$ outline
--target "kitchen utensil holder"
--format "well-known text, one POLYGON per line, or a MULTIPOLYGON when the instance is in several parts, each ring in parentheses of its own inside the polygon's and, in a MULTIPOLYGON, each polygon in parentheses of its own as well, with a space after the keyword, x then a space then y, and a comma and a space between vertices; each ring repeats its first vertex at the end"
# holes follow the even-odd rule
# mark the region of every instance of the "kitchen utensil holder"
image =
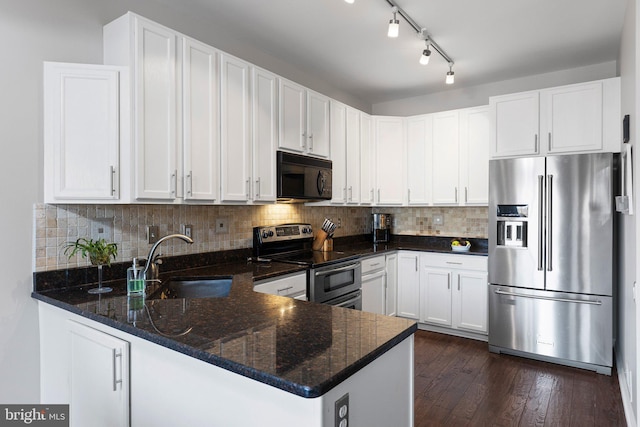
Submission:
POLYGON ((328 233, 322 230, 318 230, 312 245, 312 249, 315 251, 321 251, 323 248, 324 243, 328 236, 328 233))
POLYGON ((329 252, 333 251, 333 239, 330 237, 329 237, 325 239, 323 243, 322 250, 324 252, 329 252))

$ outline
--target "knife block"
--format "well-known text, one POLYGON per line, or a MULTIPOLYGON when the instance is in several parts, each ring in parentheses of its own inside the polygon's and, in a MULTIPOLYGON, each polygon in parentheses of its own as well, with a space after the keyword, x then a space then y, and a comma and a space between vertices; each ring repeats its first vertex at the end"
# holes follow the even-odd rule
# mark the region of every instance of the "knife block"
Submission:
POLYGON ((315 251, 321 251, 323 248, 324 243, 328 236, 328 234, 323 230, 318 230, 312 245, 312 249, 315 251))

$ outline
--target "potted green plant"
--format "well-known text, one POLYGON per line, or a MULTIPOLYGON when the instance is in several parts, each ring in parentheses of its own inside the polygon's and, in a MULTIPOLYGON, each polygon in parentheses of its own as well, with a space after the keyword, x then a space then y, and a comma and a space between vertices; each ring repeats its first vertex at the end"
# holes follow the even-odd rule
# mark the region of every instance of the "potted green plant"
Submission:
POLYGON ((69 259, 79 253, 84 258, 89 258, 91 264, 98 267, 98 288, 89 289, 88 293, 104 293, 109 292, 113 289, 109 287, 102 287, 102 265, 111 266, 111 258, 116 259, 118 249, 116 243, 109 243, 103 238, 95 240, 88 238, 81 237, 74 241, 65 243, 64 253, 69 259))

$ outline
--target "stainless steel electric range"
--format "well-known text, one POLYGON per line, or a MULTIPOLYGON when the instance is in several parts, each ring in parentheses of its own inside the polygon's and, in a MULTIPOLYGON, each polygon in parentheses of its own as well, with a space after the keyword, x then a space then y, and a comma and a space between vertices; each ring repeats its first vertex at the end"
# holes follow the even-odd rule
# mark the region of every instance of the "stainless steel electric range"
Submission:
POLYGON ((307 293, 310 301, 356 309, 362 309, 361 288, 361 268, 357 255, 337 251, 323 252, 312 250, 313 236, 313 229, 311 225, 298 223, 269 226, 253 227, 253 258, 260 261, 273 261, 308 266, 307 281, 307 293))

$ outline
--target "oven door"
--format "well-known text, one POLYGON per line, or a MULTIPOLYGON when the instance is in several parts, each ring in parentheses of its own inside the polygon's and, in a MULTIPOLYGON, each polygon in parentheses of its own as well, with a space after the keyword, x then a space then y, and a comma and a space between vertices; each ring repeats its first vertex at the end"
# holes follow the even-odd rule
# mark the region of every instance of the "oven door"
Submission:
POLYGON ((309 284, 309 300, 315 302, 324 302, 361 290, 361 266, 359 261, 351 261, 346 263, 339 263, 311 270, 309 284))
POLYGON ((362 291, 358 290, 349 294, 324 302, 324 304, 340 307, 358 310, 362 310, 362 291))

